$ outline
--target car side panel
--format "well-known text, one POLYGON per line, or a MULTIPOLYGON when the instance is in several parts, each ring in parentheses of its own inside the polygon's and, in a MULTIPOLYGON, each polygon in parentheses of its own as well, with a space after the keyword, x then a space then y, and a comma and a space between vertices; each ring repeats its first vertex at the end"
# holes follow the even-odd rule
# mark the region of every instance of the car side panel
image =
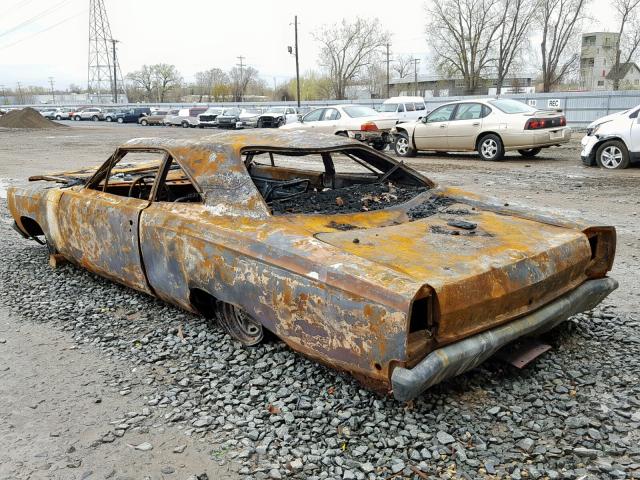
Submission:
POLYGON ((313 271, 304 276, 283 266, 297 259, 261 241, 269 232, 267 220, 259 221, 255 229, 245 230, 239 237, 233 223, 246 221, 227 217, 218 217, 219 226, 206 221, 206 207, 198 205, 180 205, 155 203, 141 214, 141 250, 149 281, 158 297, 190 310, 194 309, 190 301, 190 289, 199 289, 207 292, 218 300, 239 306, 294 349, 333 367, 365 375, 381 385, 387 385, 391 362, 406 357, 406 311, 377 303, 362 295, 329 286, 313 271))

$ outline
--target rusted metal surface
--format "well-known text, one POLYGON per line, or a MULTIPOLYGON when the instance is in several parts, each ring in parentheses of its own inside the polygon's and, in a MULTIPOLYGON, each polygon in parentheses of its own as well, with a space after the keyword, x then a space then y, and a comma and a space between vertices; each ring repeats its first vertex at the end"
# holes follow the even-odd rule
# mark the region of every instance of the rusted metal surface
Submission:
POLYGON ((496 358, 508 363, 517 368, 521 369, 552 348, 551 345, 544 343, 539 340, 534 338, 530 338, 517 343, 519 344, 517 345, 505 347, 496 354, 496 358))
MULTIPOLYGON (((454 189, 440 187, 413 170, 354 140, 333 136, 264 131, 214 134, 195 141, 156 139, 133 139, 120 147, 110 161, 128 151, 158 152, 158 162, 142 165, 116 166, 117 172, 137 174, 164 167, 161 157, 173 158, 182 170, 169 172, 167 181, 194 185, 203 203, 175 203, 126 197, 92 188, 107 167, 35 177, 28 186, 8 190, 9 208, 19 228, 28 234, 35 223, 43 231, 51 248, 82 267, 192 311, 203 310, 194 301, 194 295, 205 292, 219 303, 235 306, 296 350, 327 365, 350 372, 374 388, 390 390, 393 368, 414 366, 433 350, 510 322, 543 307, 592 278, 602 278, 611 267, 615 250, 615 230, 611 227, 592 227, 513 208, 454 189), (293 154, 320 154, 344 150, 362 153, 379 171, 397 171, 428 189, 406 203, 375 211, 340 214, 274 215, 256 187, 243 160, 243 153, 257 151, 293 154), (448 199, 444 206, 427 217, 413 220, 410 209, 438 196, 448 199), (477 225, 472 229, 457 228, 461 220, 477 225), (459 230, 458 235, 437 232, 459 230)), ((278 178, 278 167, 261 166, 261 172, 278 178)))

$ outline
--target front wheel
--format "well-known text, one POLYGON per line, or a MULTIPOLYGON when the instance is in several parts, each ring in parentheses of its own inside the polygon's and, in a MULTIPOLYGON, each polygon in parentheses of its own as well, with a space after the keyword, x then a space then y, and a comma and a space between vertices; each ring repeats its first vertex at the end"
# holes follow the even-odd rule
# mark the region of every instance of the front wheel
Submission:
POLYGON ((494 134, 490 134, 481 138, 478 142, 478 146, 477 150, 482 160, 489 161, 494 161, 501 160, 504 155, 504 147, 500 137, 494 134))
POLYGON ((405 133, 401 133, 396 136, 394 144, 394 150, 396 154, 401 157, 412 157, 416 155, 416 152, 411 143, 407 134, 405 133))
POLYGON ((81 119, 81 117, 79 116, 75 116, 74 119, 76 121, 80 121, 81 119))
POLYGON ((603 143, 598 149, 596 155, 596 162, 601 168, 610 169, 623 169, 628 167, 630 162, 628 150, 623 142, 618 140, 611 140, 603 143))
POLYGON ((59 115, 58 114, 55 118, 57 121, 61 121, 62 119, 63 118, 59 115))
POLYGON ((141 120, 140 123, 142 126, 146 126, 148 125, 148 121, 146 120, 141 120))
POLYGON ((104 119, 108 122, 112 122, 113 121, 112 117, 108 116, 104 119))
POLYGON ((120 116, 117 120, 117 122, 121 124, 124 123, 124 119, 121 117, 120 116))
POLYGON ((263 338, 264 334, 262 325, 250 315, 238 307, 228 303, 220 302, 218 313, 218 319, 222 327, 234 338, 246 346, 252 346, 261 342, 263 338))
POLYGON ((379 151, 381 151, 385 150, 387 145, 386 142, 382 141, 374 141, 372 144, 373 148, 379 151))
POLYGON ((190 125, 189 124, 187 121, 183 121, 181 124, 182 127, 185 128, 189 128, 190 125))
POLYGON ((92 116, 91 120, 95 122, 99 121, 99 117, 95 115, 93 116, 92 116))
POLYGON ((530 158, 534 157, 538 154, 539 154, 542 149, 540 148, 531 148, 533 149, 528 149, 518 150, 518 153, 522 156, 526 158, 530 158))

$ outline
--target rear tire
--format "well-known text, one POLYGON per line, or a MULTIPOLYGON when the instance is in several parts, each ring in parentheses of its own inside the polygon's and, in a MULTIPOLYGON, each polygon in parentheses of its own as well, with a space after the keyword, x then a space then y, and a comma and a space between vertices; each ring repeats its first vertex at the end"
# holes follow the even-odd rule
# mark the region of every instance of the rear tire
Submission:
POLYGON ((118 117, 117 122, 118 123, 122 124, 124 123, 124 119, 122 117, 118 117))
POLYGON ((63 118, 59 115, 58 114, 55 118, 57 121, 61 121, 62 119, 63 118))
POLYGON ((539 154, 542 149, 540 148, 534 148, 530 149, 518 150, 518 153, 522 156, 526 158, 532 158, 539 154))
POLYGON ((80 121, 81 119, 81 117, 77 115, 74 117, 75 122, 76 121, 80 121))
POLYGON ((92 116, 91 120, 95 122, 99 121, 99 117, 95 115, 93 116, 92 116))
POLYGON ((624 169, 628 167, 630 162, 628 150, 623 142, 618 140, 610 140, 601 144, 596 153, 596 162, 599 167, 606 169, 624 169))
POLYGON ((140 123, 142 126, 146 126, 148 125, 148 121, 146 120, 141 120, 140 123))
POLYGON ((181 124, 182 127, 185 128, 189 128, 190 125, 189 124, 187 121, 183 121, 181 124))
POLYGON ((500 161, 504 156, 504 146, 499 136, 494 134, 489 134, 479 138, 477 146, 477 150, 482 160, 489 161, 500 161))
POLYGON ((413 157, 416 155, 416 151, 411 144, 408 134, 403 132, 398 134, 393 145, 394 150, 397 156, 404 157, 413 157))
POLYGON ((110 122, 114 121, 112 120, 114 119, 110 116, 107 116, 105 119, 105 121, 110 122))

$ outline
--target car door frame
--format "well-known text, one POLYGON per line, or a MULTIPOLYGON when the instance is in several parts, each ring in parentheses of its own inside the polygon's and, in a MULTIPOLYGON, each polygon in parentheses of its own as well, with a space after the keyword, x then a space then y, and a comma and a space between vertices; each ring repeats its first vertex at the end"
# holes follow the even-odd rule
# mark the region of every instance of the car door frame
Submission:
POLYGON ((447 130, 448 124, 454 116, 457 109, 457 104, 446 104, 440 106, 418 121, 414 129, 413 138, 414 144, 417 150, 430 151, 445 151, 449 148, 447 130), (428 122, 428 118, 439 110, 453 105, 453 109, 449 117, 449 120, 445 120, 436 122, 428 122))
POLYGON ((61 242, 55 244, 61 253, 70 257, 87 269, 112 280, 143 292, 154 294, 148 282, 140 248, 139 223, 142 212, 151 205, 151 199, 155 198, 159 174, 168 159, 172 157, 169 151, 163 148, 146 148, 133 147, 119 147, 81 188, 66 190, 61 197, 57 213, 58 232, 61 242), (109 177, 113 168, 130 152, 140 152, 159 153, 163 155, 159 168, 148 198, 142 199, 122 196, 107 192, 108 179, 101 189, 94 188, 104 179, 109 177))
POLYGON ((447 135, 448 147, 450 151, 476 151, 476 140, 482 131, 483 119, 491 113, 491 108, 480 102, 474 101, 469 101, 457 104, 449 122, 448 120, 447 135), (455 119, 461 106, 470 104, 480 106, 481 117, 475 119, 455 119), (457 141, 458 137, 463 140, 457 141), (485 110, 489 111, 485 114, 485 110))

